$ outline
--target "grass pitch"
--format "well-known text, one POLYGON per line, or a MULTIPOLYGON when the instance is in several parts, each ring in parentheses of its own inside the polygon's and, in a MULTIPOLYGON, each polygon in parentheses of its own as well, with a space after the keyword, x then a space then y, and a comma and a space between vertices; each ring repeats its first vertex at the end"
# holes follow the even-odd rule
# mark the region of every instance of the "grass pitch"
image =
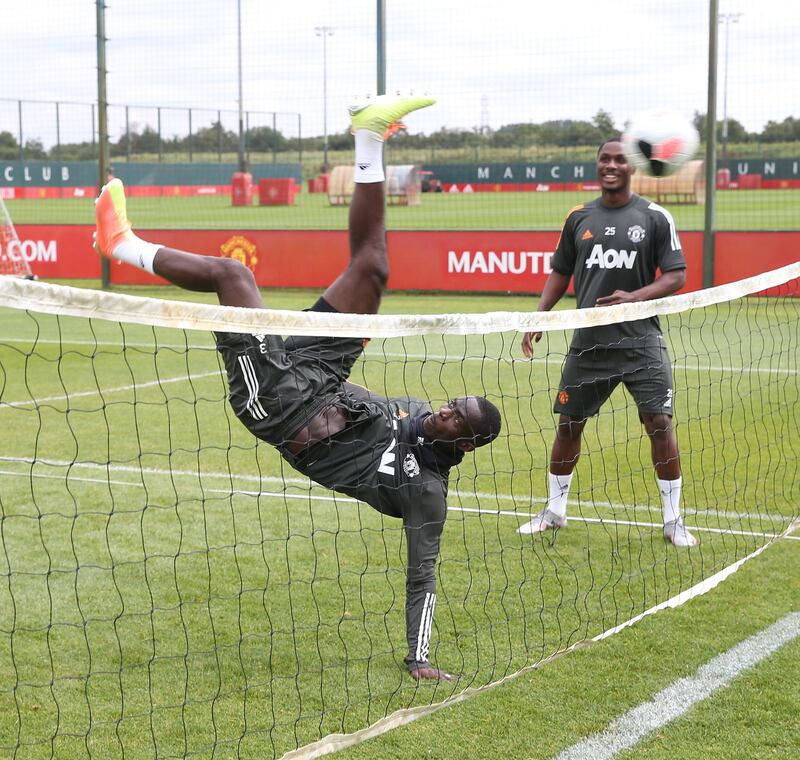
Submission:
MULTIPOLYGON (((519 335, 443 336, 372 341, 353 378, 380 393, 417 395, 438 403, 463 392, 484 393, 501 405, 505 423, 502 439, 468 459, 451 477, 450 511, 443 539, 432 660, 460 677, 450 684, 416 686, 404 672, 404 546, 399 522, 308 483, 284 465, 270 446, 257 444, 228 410, 220 364, 209 335, 4 311, 0 339, 0 418, 8 435, 0 464, 0 568, 0 749, 20 757, 275 757, 328 733, 354 731, 399 708, 429 704, 506 676, 623 622, 745 556, 783 530, 797 513, 798 456, 793 440, 798 406, 797 307, 793 301, 750 299, 663 320, 674 357, 687 519, 703 540, 698 550, 678 551, 664 543, 647 442, 627 397, 619 390, 589 427, 572 494, 570 529, 534 539, 517 535, 516 527, 542 506, 553 425, 551 406, 568 335, 546 335, 533 362, 520 359, 519 335)), ((557 729, 527 724, 528 699, 519 685, 497 697, 498 712, 522 720, 536 745, 529 750, 515 731, 476 736, 473 721, 452 731, 453 709, 440 739, 428 741, 428 727, 355 750, 353 756, 419 756, 465 756, 541 756, 539 746, 553 752, 596 722, 703 658, 714 637, 713 611, 708 619, 667 627, 687 647, 648 667, 647 682, 633 684, 628 664, 650 662, 662 615, 622 650, 614 640, 591 649, 596 660, 573 654, 526 680, 539 694, 549 671, 560 681, 556 692, 573 706, 582 692, 606 698, 557 729), (695 638, 697 629, 710 639, 705 648, 695 638)), ((383 311, 398 313, 530 309, 529 298, 390 295, 383 311)), ((772 613, 752 576, 735 603, 765 619, 772 613)), ((266 301, 278 308, 302 308, 314 299, 309 293, 269 293, 266 301)), ((158 296, 188 298, 188 294, 158 288, 158 296)))

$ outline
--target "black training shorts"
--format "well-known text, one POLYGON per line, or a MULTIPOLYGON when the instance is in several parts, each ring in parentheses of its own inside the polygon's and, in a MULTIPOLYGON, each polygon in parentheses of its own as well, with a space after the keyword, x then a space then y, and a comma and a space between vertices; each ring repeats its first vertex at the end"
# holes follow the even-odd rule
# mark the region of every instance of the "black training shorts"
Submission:
MULTIPOLYGON (((284 339, 278 336, 231 333, 215 333, 217 347, 223 357, 229 385, 229 401, 236 416, 255 436, 277 446, 290 439, 319 412, 331 403, 363 350, 363 339, 352 338, 295 336, 284 339)), ((331 311, 321 298, 312 310, 331 311)))
POLYGON ((659 336, 658 342, 647 341, 649 345, 630 348, 595 347, 586 349, 571 348, 565 360, 560 383, 553 409, 555 413, 583 419, 595 415, 621 382, 632 395, 640 413, 673 415, 673 383, 670 359, 663 337, 659 336))

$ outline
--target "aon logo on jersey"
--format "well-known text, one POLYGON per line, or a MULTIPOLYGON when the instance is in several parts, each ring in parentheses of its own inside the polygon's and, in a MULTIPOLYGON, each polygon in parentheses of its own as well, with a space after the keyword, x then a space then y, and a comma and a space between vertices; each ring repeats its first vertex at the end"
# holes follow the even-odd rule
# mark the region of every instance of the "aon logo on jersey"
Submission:
POLYGON ((586 268, 613 269, 632 269, 638 253, 638 251, 631 251, 611 249, 604 250, 601 244, 596 244, 593 248, 586 262, 586 268))

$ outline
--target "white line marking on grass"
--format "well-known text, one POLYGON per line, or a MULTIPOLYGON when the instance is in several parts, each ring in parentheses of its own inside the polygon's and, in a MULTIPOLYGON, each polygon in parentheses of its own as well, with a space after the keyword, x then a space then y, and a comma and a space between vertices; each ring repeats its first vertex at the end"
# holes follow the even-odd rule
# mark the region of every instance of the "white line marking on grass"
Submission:
MULTIPOLYGON (((213 479, 221 479, 261 483, 279 484, 298 487, 303 491, 298 494, 291 494, 286 491, 243 490, 238 487, 233 493, 244 495, 343 503, 359 503, 354 499, 343 495, 327 496, 312 493, 312 489, 330 494, 330 490, 307 479, 263 475, 257 476, 234 473, 215 473, 147 468, 133 466, 61 462, 37 460, 39 464, 55 467, 69 467, 69 474, 32 473, 33 478, 92 483, 100 485, 115 485, 140 489, 142 485, 141 481, 114 481, 104 478, 93 478, 74 475, 74 471, 80 469, 99 470, 117 473, 125 473, 213 479)), ((570 515, 570 520, 587 524, 624 525, 638 528, 661 529, 663 524, 659 523, 570 515)), ((518 519, 528 516, 525 512, 509 510, 467 507, 450 505, 448 510, 465 514, 493 515, 518 519)), ((692 525, 692 529, 699 532, 775 539, 780 534, 692 525)), ((786 515, 751 515, 713 510, 707 510, 702 514, 731 519, 763 519, 778 521, 787 519, 786 515)), ((451 493, 456 498, 477 498, 505 500, 513 500, 513 496, 502 494, 463 493, 456 490, 451 493)), ((30 460, 18 458, 0 457, 0 462, 31 465, 30 460)), ((231 494, 231 489, 210 488, 204 485, 203 492, 210 494, 231 494)), ((0 470, 0 476, 20 477, 21 472, 12 470, 0 470)), ((595 507, 606 506, 615 509, 622 509, 617 505, 595 503, 595 507)), ((785 536, 789 540, 800 541, 800 536, 785 536)), ((547 498, 540 498, 540 502, 545 503, 547 498)))
MULTIPOLYGON (((719 372, 740 373, 745 371, 766 374, 786 374, 792 376, 797 375, 800 371, 793 367, 760 367, 719 364, 688 363, 680 360, 673 360, 673 369, 698 372, 719 372)), ((373 362, 382 358, 396 359, 403 358, 414 361, 473 361, 486 362, 488 357, 470 354, 466 355, 455 349, 451 354, 439 354, 384 351, 375 351, 365 354, 365 361, 373 362)), ((193 345, 144 342, 124 343, 124 347, 157 350, 172 349, 185 351, 189 350, 216 351, 215 345, 193 345)), ((547 364, 561 366, 564 361, 564 353, 556 353, 551 355, 529 359, 513 355, 492 357, 492 361, 501 361, 505 363, 547 364)), ((52 340, 48 339, 36 339, 36 344, 122 348, 122 342, 52 340)), ((0 342, 12 344, 27 344, 32 342, 33 338, 0 337, 0 342)), ((383 340, 403 340, 403 338, 387 338, 383 340)))
POLYGON ((605 730, 587 738, 558 754, 558 760, 609 760, 620 753, 633 747, 649 735, 683 715, 698 703, 708 698, 800 635, 800 613, 794 612, 787 615, 769 627, 749 638, 700 667, 694 675, 679 680, 656 694, 651 700, 634 708, 616 720, 605 730))
POLYGON ((222 372, 219 369, 202 373, 165 378, 157 380, 124 385, 110 388, 92 389, 85 391, 80 391, 28 400, 3 402, 0 406, 0 410, 6 407, 11 408, 21 408, 40 404, 45 402, 66 401, 82 397, 97 396, 105 396, 117 393, 129 391, 133 389, 142 389, 154 386, 166 385, 181 382, 189 382, 193 380, 199 380, 211 376, 221 376, 222 372))
MULTIPOLYGON (((159 475, 229 481, 231 479, 259 484, 265 483, 329 490, 305 477, 261 475, 252 475, 243 473, 169 469, 105 463, 39 459, 34 461, 28 458, 0 456, 0 462, 68 469, 72 479, 74 471, 79 469, 98 470, 111 473, 131 473, 139 475, 159 475)), ((700 508, 696 509, 684 508, 684 516, 697 515, 718 517, 727 519, 781 521, 786 519, 787 515, 764 513, 752 513, 700 508)), ((451 489, 453 499, 513 501, 524 500, 532 504, 543 504, 547 502, 547 497, 515 497, 509 494, 463 491, 451 489)), ((587 505, 597 509, 607 509, 620 512, 648 512, 661 513, 662 507, 643 504, 625 505, 602 501, 583 502, 571 499, 568 505, 580 509, 587 505)), ((488 515, 494 514, 529 519, 534 514, 530 509, 507 510, 450 506, 453 511, 472 511, 488 515)), ((611 521, 571 514, 569 520, 591 522, 611 521)), ((54 477, 63 479, 66 475, 50 476, 43 473, 33 473, 33 477, 54 477)), ((141 487, 141 482, 130 482, 131 487, 141 487)), ((19 475, 8 470, 0 474, 19 475)), ((633 525, 642 525, 645 523, 629 522, 633 525)), ((773 536, 766 533, 757 535, 773 536)), ((104 479, 97 482, 108 482, 104 479)))
POLYGON ((17 344, 55 345, 62 346, 83 346, 95 348, 105 348, 109 347, 119 349, 127 348, 161 350, 180 350, 186 352, 193 350, 217 351, 215 344, 211 342, 207 344, 166 343, 150 341, 142 342, 109 341, 71 340, 44 339, 32 336, 28 338, 18 337, 0 336, 0 343, 17 344))
MULTIPOLYGON (((658 523, 624 520, 612 518, 594 518, 570 515, 568 520, 591 524, 614 525, 630 526, 640 528, 663 529, 663 523, 658 523)), ((761 532, 755 532, 742 530, 714 528, 695 525, 691 525, 692 530, 709 533, 757 537, 776 538, 780 534, 761 532)), ((525 517, 518 512, 503 510, 492 510, 450 506, 449 510, 465 513, 496 514, 518 518, 525 517)), ((787 537, 799 541, 800 537, 787 537)))
MULTIPOLYGON (((43 467, 70 469, 70 473, 77 469, 99 470, 117 473, 131 473, 141 475, 163 475, 168 476, 212 479, 222 479, 228 481, 232 478, 246 482, 259 483, 283 483, 293 485, 307 486, 313 482, 306 478, 273 476, 263 474, 258 475, 230 472, 214 472, 147 467, 136 465, 109 464, 98 462, 87 462, 63 460, 49 460, 41 458, 36 460, 20 457, 10 457, 0 456, 0 462, 5 462, 11 464, 37 465, 43 467)), ((141 481, 129 484, 136 487, 141 487, 141 481)), ((34 473, 33 477, 45 477, 40 473, 34 473)))
MULTIPOLYGON (((356 499, 342 495, 326 496, 320 494, 302 493, 291 493, 284 491, 254 491, 208 488, 204 488, 202 493, 207 494, 240 495, 256 497, 271 497, 290 500, 308 500, 326 502, 338 502, 359 503, 356 499)), ((142 490, 142 483, 136 482, 96 478, 69 476, 69 483, 87 483, 97 485, 111 485, 134 488, 138 490, 142 490)), ((64 477, 59 475, 36 474, 32 476, 37 478, 63 481, 64 477)), ((0 470, 0 476, 5 476, 19 477, 19 472, 0 470)))

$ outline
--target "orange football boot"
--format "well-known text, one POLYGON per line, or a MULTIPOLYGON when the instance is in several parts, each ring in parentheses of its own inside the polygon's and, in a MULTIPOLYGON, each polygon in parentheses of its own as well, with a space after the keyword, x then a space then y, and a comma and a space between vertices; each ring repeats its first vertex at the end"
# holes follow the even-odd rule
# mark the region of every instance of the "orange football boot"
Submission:
POLYGON ((96 230, 94 234, 94 247, 99 254, 110 257, 121 242, 134 237, 126 212, 126 201, 123 184, 118 178, 114 178, 105 185, 95 202, 96 206, 96 230))

